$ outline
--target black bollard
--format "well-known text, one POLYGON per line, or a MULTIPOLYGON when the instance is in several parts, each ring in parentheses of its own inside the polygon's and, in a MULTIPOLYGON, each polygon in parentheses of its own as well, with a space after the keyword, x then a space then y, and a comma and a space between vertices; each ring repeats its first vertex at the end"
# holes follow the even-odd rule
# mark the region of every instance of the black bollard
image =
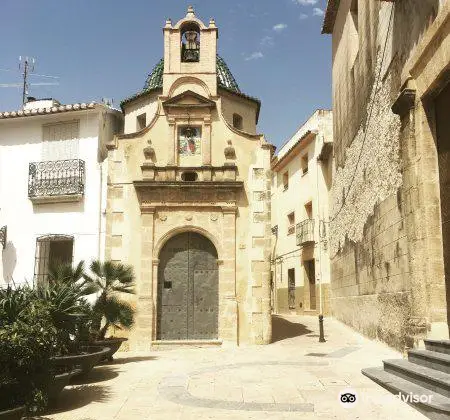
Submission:
POLYGON ((319 342, 324 342, 326 341, 324 337, 323 317, 323 316, 324 315, 319 315, 319 342))

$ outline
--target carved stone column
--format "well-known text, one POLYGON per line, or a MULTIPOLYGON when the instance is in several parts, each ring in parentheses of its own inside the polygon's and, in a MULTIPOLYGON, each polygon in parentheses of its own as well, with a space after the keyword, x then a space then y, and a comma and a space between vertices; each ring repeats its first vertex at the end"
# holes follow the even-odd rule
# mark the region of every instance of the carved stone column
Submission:
POLYGON ((133 350, 140 351, 145 351, 149 350, 153 332, 154 316, 153 293, 153 236, 155 207, 148 207, 141 210, 141 265, 137 283, 136 325, 133 332, 134 338, 132 341, 135 347, 133 350))
POLYGON ((223 217, 223 234, 222 255, 218 258, 222 258, 219 262, 219 294, 220 298, 219 305, 219 337, 226 341, 237 343, 238 335, 238 325, 236 293, 236 207, 222 207, 223 217))
POLYGON ((167 145, 168 143, 168 157, 167 164, 169 165, 173 165, 177 163, 177 142, 176 123, 174 118, 169 116, 168 121, 169 125, 168 140, 167 145))
POLYGON ((211 165, 211 160, 212 162, 211 155, 211 119, 210 115, 208 115, 204 117, 203 127, 202 140, 203 143, 202 148, 202 161, 203 165, 211 165))

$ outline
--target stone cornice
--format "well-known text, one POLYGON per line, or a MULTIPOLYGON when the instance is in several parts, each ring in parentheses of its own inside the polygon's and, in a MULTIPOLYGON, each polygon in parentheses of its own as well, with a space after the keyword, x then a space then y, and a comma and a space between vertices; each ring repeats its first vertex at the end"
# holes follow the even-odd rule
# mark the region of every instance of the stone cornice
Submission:
POLYGON ((195 181, 191 182, 187 181, 153 181, 143 180, 141 181, 134 181, 133 183, 136 189, 151 188, 161 188, 192 189, 209 189, 207 188, 216 189, 221 189, 232 190, 241 189, 245 186, 243 181, 195 181))
POLYGON ((416 96, 416 90, 409 88, 404 88, 399 95, 394 103, 391 108, 393 113, 398 115, 402 117, 413 108, 414 108, 416 96))

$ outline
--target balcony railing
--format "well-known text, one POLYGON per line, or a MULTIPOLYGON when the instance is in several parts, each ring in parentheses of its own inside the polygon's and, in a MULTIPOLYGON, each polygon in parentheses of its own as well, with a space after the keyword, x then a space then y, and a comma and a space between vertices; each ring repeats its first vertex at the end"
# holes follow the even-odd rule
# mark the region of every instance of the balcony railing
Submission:
POLYGON ((296 225, 296 240, 297 246, 301 246, 308 243, 315 241, 314 236, 314 219, 306 219, 296 225))
POLYGON ((60 200, 67 201, 73 201, 78 200, 84 195, 85 177, 85 164, 84 160, 73 159, 69 160, 48 161, 38 162, 30 162, 29 167, 28 195, 31 200, 36 201, 44 201, 48 198, 51 202, 60 200))

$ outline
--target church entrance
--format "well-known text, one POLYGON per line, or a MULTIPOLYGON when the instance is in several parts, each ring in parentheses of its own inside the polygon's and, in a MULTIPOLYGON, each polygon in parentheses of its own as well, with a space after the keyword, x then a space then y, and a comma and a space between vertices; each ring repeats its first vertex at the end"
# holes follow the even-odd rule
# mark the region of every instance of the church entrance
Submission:
POLYGON ((218 339, 218 279, 217 252, 215 247, 211 241, 198 233, 187 232, 175 236, 168 240, 162 249, 159 256, 158 283, 157 334, 157 340, 185 340, 218 339))

